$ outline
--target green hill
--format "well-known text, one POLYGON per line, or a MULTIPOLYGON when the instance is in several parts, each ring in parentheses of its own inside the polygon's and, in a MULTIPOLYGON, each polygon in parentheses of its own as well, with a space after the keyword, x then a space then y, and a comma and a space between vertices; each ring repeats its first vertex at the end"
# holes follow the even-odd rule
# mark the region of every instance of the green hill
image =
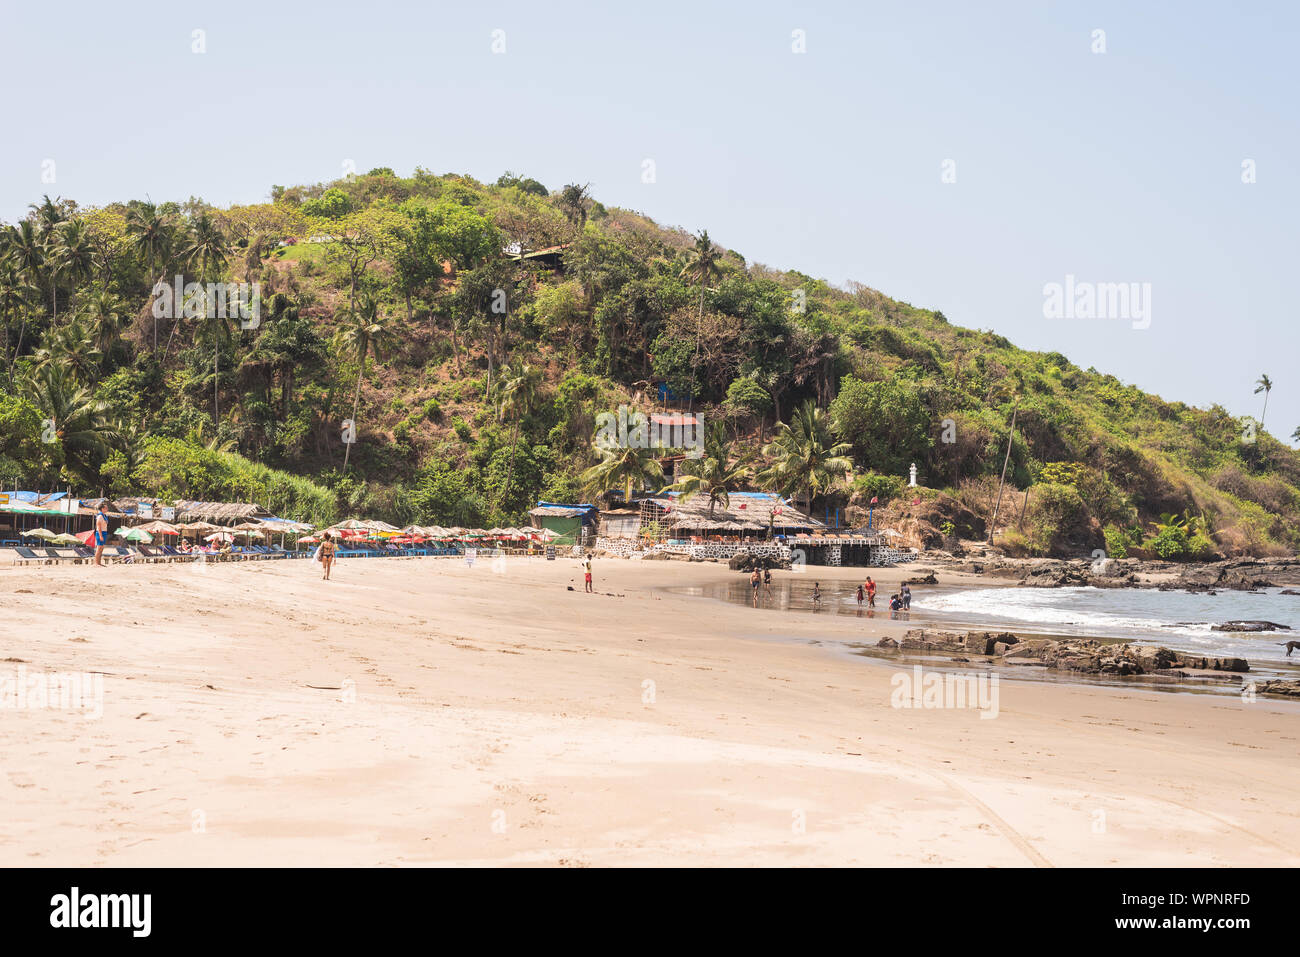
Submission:
POLYGON ((408 179, 382 169, 331 184, 272 189, 272 202, 219 210, 199 200, 155 205, 137 201, 83 209, 71 200, 45 198, 23 221, 0 230, 0 323, 5 333, 0 398, 0 480, 9 485, 258 502, 315 522, 359 511, 400 524, 517 525, 537 499, 574 500, 633 481, 657 485, 653 460, 597 468, 596 415, 626 405, 650 412, 665 387, 726 428, 712 437, 706 461, 722 458, 723 487, 780 486, 819 509, 899 495, 909 463, 917 464, 924 497, 983 523, 993 507, 1015 410, 1003 513, 1016 519, 999 539, 1012 551, 1074 553, 1096 547, 1176 558, 1289 551, 1300 545, 1300 456, 1227 413, 1163 400, 1055 353, 1030 352, 864 287, 837 288, 813 277, 747 263, 741 254, 628 210, 604 207, 575 184, 553 193, 534 180, 506 173, 495 185, 419 170, 408 179), (171 308, 151 291, 179 275, 194 283, 258 283, 256 320, 184 296, 171 308), (343 443, 343 421, 355 418, 355 444, 343 443), (795 414, 808 402, 827 411, 819 418, 795 414), (832 461, 848 457, 852 481, 832 461))

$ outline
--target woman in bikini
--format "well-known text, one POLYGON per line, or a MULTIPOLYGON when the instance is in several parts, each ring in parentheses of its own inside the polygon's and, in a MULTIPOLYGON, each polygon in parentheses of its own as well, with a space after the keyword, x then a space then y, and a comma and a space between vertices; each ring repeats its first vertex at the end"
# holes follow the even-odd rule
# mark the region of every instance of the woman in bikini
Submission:
POLYGON ((335 558, 336 547, 331 533, 327 532, 324 537, 320 545, 320 560, 324 571, 323 580, 330 580, 330 571, 335 558))

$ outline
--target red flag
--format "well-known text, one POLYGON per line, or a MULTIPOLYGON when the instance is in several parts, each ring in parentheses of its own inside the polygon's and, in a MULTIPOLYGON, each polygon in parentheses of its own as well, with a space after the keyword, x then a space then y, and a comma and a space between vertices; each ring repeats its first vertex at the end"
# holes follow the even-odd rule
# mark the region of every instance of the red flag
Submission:
POLYGON ((872 497, 870 505, 874 505, 878 503, 878 497, 874 496, 872 497))

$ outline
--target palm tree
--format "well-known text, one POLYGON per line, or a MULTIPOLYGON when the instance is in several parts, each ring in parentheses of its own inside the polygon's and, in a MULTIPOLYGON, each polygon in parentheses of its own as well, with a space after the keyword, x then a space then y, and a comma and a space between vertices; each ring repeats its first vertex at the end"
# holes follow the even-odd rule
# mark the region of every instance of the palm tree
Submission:
POLYGON ((119 303, 110 293, 104 290, 98 290, 90 294, 82 303, 79 313, 87 322, 96 347, 107 363, 113 347, 118 342, 124 321, 124 315, 119 303))
MULTIPOLYGON (((167 218, 161 214, 153 203, 145 202, 131 206, 126 219, 126 232, 131 238, 133 249, 147 262, 149 287, 152 291, 158 279, 154 264, 164 263, 171 250, 173 241, 173 230, 167 218)), ((157 323, 155 319, 153 333, 155 354, 157 347, 157 323)))
POLYGON ((101 353, 96 347, 95 337, 85 326, 80 319, 75 318, 64 326, 52 326, 46 330, 41 346, 33 355, 35 369, 40 370, 52 364, 61 365, 74 373, 78 381, 87 385, 92 384, 101 359, 101 353))
POLYGON ((1260 429, 1262 432, 1264 425, 1264 419, 1266 415, 1268 398, 1273 384, 1267 374, 1262 374, 1257 381, 1257 388, 1254 390, 1256 395, 1263 391, 1265 397, 1263 411, 1260 422, 1260 429))
POLYGON ((541 370, 525 363, 512 368, 509 364, 500 369, 501 397, 498 406, 498 421, 504 421, 508 415, 512 421, 512 437, 511 452, 506 480, 497 502, 505 500, 511 486, 521 422, 533 411, 539 398, 542 379, 541 370))
POLYGON ((215 430, 219 430, 220 425, 219 412, 219 358, 222 344, 229 341, 231 334, 230 319, 219 310, 206 308, 206 301, 205 307, 198 319, 197 340, 206 342, 211 345, 214 357, 213 374, 214 396, 214 410, 213 425, 215 430))
POLYGON ((90 487, 98 485, 99 467, 117 436, 117 429, 107 416, 108 404, 94 398, 90 390, 72 379, 65 367, 54 362, 34 374, 24 385, 25 395, 53 427, 58 463, 65 476, 90 487))
POLYGON ((709 498, 709 517, 713 516, 716 505, 721 504, 724 509, 729 507, 729 493, 748 483, 752 475, 750 464, 755 456, 752 450, 741 455, 733 462, 730 443, 723 421, 715 420, 711 424, 705 437, 703 456, 698 459, 686 459, 682 467, 683 477, 671 486, 672 490, 681 492, 683 503, 698 494, 707 494, 709 498))
POLYGON ((1291 438, 1293 441, 1300 442, 1300 427, 1297 427, 1295 431, 1292 433, 1291 438))
POLYGON ((797 409, 790 423, 778 423, 772 442, 763 449, 765 455, 773 459, 772 463, 760 476, 761 481, 773 486, 782 493, 803 500, 809 511, 816 496, 827 494, 851 469, 852 463, 848 455, 852 444, 834 440, 830 415, 809 400, 797 409))
MULTIPOLYGON (((48 260, 57 267, 56 272, 61 273, 73 282, 75 290, 76 283, 88 280, 93 274, 95 262, 95 253, 88 227, 84 219, 77 218, 64 221, 54 228, 48 260)), ((54 302, 55 316, 57 320, 57 298, 54 302)), ((53 273, 51 280, 53 286, 54 280, 53 273)), ((69 305, 73 302, 70 296, 69 305)))
POLYGON ((604 495, 617 488, 624 487, 625 497, 630 503, 634 484, 643 488, 648 484, 661 484, 664 479, 663 470, 656 458, 656 450, 643 448, 619 447, 599 448, 601 460, 580 475, 585 494, 596 496, 604 495))
MULTIPOLYGON (((228 244, 225 236, 205 209, 195 219, 189 232, 185 237, 185 244, 180 251, 181 261, 188 266, 198 265, 199 283, 205 283, 209 275, 209 267, 215 267, 218 271, 228 263, 228 244)), ((181 323, 181 307, 176 303, 173 323, 164 350, 164 361, 169 353, 172 340, 181 323)))
POLYGON ((691 404, 698 384, 697 380, 705 289, 709 281, 721 277, 721 267, 722 251, 712 243, 706 229, 698 235, 694 246, 688 255, 688 260, 681 271, 681 277, 699 284, 699 301, 695 352, 692 364, 692 389, 691 404))
MULTIPOLYGON (((363 294, 358 300, 356 306, 347 310, 345 314, 346 323, 335 336, 335 345, 338 350, 355 358, 358 366, 352 418, 355 427, 361 384, 368 356, 373 354, 377 360, 382 360, 384 351, 393 341, 395 337, 386 317, 379 316, 379 304, 369 294, 363 294)), ((347 468, 352 443, 348 443, 345 448, 344 472, 347 468)))
MULTIPOLYGON (((7 244, 7 257, 18 272, 26 281, 29 288, 39 289, 46 260, 45 248, 31 220, 24 220, 9 229, 7 244)), ((27 316, 25 312, 14 354, 15 359, 20 354, 27 323, 27 316)))
MULTIPOLYGON (((5 345, 8 373, 12 379, 14 365, 21 347, 21 333, 15 348, 10 352, 9 345, 10 323, 19 306, 25 305, 33 298, 39 295, 39 291, 27 281, 25 273, 8 256, 0 256, 0 322, 4 329, 5 345)), ((23 328, 25 332, 25 317, 23 328)))

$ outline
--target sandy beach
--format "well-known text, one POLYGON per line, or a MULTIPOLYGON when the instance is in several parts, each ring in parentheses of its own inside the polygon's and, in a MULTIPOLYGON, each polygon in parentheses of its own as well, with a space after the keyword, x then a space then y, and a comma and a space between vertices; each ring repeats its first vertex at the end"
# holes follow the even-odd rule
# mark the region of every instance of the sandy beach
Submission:
MULTIPOLYGON (((576 561, 511 558, 503 566, 444 559, 341 560, 328 584, 306 560, 184 566, 1 568, 0 673, 103 672, 102 716, 40 706, 0 710, 1 865, 681 865, 1294 866, 1300 863, 1300 705, 1284 701, 1005 680, 994 721, 969 708, 891 707, 893 666, 844 654, 836 643, 877 639, 907 627, 887 620, 758 611, 669 590, 736 577, 724 565, 598 560, 595 595, 584 595, 576 561)), ((876 576, 886 588, 906 572, 881 569, 876 576)), ((818 569, 821 577, 856 577, 861 570, 818 569)))

